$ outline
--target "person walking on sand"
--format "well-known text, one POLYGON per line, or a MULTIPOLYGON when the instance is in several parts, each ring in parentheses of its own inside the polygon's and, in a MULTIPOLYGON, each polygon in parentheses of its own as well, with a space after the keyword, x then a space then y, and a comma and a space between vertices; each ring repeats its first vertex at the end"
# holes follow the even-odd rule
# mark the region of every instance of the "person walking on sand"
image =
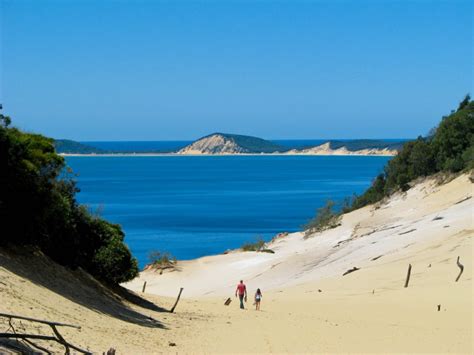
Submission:
POLYGON ((258 288, 255 294, 255 302, 256 310, 260 310, 260 303, 262 298, 262 294, 260 289, 258 288))
POLYGON ((247 292, 245 284, 244 285, 243 280, 240 280, 240 282, 237 286, 235 293, 236 298, 238 294, 240 301, 240 308, 243 309, 244 309, 244 300, 247 301, 247 292))

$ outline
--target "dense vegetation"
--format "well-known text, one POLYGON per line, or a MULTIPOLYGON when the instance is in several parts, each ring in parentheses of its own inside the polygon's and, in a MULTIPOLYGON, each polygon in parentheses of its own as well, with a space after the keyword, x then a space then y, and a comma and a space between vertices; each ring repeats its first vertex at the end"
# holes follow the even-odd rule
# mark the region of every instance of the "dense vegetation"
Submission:
POLYGON ((231 134, 219 133, 215 133, 208 136, 207 137, 215 135, 220 135, 231 140, 236 144, 242 148, 248 153, 272 153, 278 151, 284 151, 288 149, 283 147, 280 145, 270 141, 260 138, 251 136, 231 134))
POLYGON ((104 150, 85 144, 75 141, 62 139, 60 140, 54 140, 54 144, 56 152, 58 153, 81 154, 99 154, 106 153, 104 150))
POLYGON ((11 121, 8 116, 0 115, 0 223, 1 233, 0 244, 17 246, 30 245, 37 247, 57 262, 70 267, 80 267, 107 283, 116 284, 134 278, 138 272, 137 262, 124 243, 124 234, 119 226, 108 222, 90 213, 85 207, 78 204, 74 196, 78 190, 71 176, 71 172, 66 169, 64 159, 56 153, 52 139, 36 134, 25 133, 10 126, 11 121))
POLYGON ((409 183, 416 178, 427 176, 439 172, 457 172, 473 168, 474 164, 474 103, 468 94, 465 99, 460 103, 458 109, 442 119, 439 125, 426 137, 419 137, 415 140, 405 143, 398 155, 388 162, 383 173, 376 177, 371 187, 363 194, 354 198, 350 206, 343 210, 348 211, 356 209, 378 201, 399 189, 406 191, 410 187, 409 183))

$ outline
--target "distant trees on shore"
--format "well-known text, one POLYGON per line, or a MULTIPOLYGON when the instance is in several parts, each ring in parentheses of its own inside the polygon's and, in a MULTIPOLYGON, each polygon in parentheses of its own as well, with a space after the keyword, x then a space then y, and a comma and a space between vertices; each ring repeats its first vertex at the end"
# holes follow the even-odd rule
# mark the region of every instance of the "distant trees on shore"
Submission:
POLYGON ((443 117, 439 125, 431 131, 428 137, 419 137, 415 140, 405 143, 399 154, 388 162, 383 173, 376 177, 371 187, 366 190, 362 195, 356 196, 344 210, 346 212, 357 209, 376 202, 389 195, 398 189, 405 190, 409 189, 409 182, 417 178, 427 176, 439 172, 457 172, 474 168, 474 103, 468 94, 459 105, 457 110, 447 116, 443 117))
POLYGON ((70 267, 81 267, 99 279, 111 284, 117 284, 134 278, 138 272, 138 263, 124 243, 124 234, 119 225, 110 223, 90 213, 86 207, 77 203, 75 196, 78 189, 70 171, 65 171, 65 160, 56 153, 52 139, 36 134, 25 133, 16 128, 10 126, 11 118, 0 114, 0 245, 24 246, 28 245, 36 247, 57 262, 70 267))

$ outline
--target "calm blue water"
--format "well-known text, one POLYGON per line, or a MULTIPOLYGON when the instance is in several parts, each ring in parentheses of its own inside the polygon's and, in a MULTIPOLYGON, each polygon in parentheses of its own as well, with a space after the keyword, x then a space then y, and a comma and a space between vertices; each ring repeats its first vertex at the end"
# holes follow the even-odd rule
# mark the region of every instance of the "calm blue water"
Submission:
POLYGON ((179 259, 188 259, 206 255, 220 253, 230 248, 237 248, 245 241, 253 240, 258 234, 268 239, 282 231, 296 231, 314 215, 316 209, 328 199, 341 201, 344 197, 364 191, 390 158, 384 157, 290 156, 210 156, 188 157, 161 156, 157 157, 67 157, 67 163, 78 175, 78 184, 81 190, 77 200, 90 206, 92 210, 99 209, 106 219, 122 225, 126 234, 126 241, 142 266, 146 265, 148 252, 154 249, 171 252, 179 259))

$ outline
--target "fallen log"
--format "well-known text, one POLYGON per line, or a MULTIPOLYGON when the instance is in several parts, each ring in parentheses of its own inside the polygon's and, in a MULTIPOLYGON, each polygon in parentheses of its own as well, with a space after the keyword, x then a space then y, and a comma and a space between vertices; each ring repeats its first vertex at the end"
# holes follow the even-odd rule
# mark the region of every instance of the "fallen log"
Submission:
POLYGON ((3 317, 13 319, 18 319, 45 324, 52 326, 50 325, 59 326, 72 327, 77 329, 81 329, 81 327, 76 325, 62 323, 49 321, 45 320, 31 318, 22 316, 14 315, 10 314, 0 313, 0 317, 3 317))
POLYGON ((71 348, 75 350, 84 354, 91 355, 93 354, 90 352, 77 347, 69 343, 63 342, 57 338, 52 336, 47 336, 34 334, 6 333, 0 333, 0 338, 11 338, 27 340, 30 339, 45 340, 54 341, 62 345, 66 348, 66 354, 70 354, 70 352, 69 348, 71 348))
POLYGON ((30 339, 49 340, 57 342, 65 347, 65 354, 70 354, 70 349, 73 349, 81 353, 86 354, 92 354, 91 352, 82 349, 74 345, 67 342, 59 332, 57 329, 58 326, 77 328, 75 329, 81 329, 80 326, 70 324, 55 322, 44 320, 15 315, 10 314, 0 313, 0 317, 4 317, 9 319, 10 329, 12 329, 13 333, 0 333, 0 338, 10 338, 21 339, 31 344, 31 345, 44 351, 45 349, 34 344, 30 339), (49 336, 34 334, 30 334, 18 333, 16 332, 12 323, 12 319, 17 319, 22 320, 48 325, 52 330, 55 336, 49 336))
POLYGON ((458 281, 460 278, 463 272, 464 268, 464 266, 459 262, 460 258, 458 255, 457 261, 457 265, 460 269, 460 271, 455 281, 455 282, 459 282, 458 281))

